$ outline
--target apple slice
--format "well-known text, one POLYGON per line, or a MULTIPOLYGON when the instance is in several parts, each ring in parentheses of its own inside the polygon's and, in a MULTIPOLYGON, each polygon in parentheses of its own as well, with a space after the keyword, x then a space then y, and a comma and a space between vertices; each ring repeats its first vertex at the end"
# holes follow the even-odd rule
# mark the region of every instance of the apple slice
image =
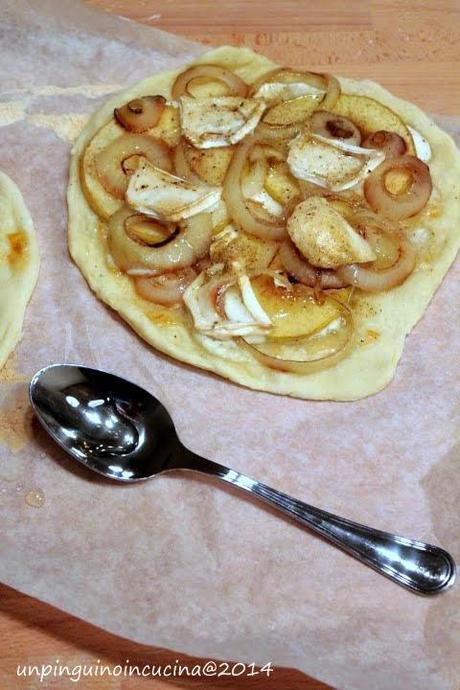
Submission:
POLYGON ((361 131, 363 138, 375 132, 383 130, 397 133, 405 140, 408 147, 408 153, 414 154, 415 151, 412 138, 408 129, 402 120, 396 113, 386 106, 370 97, 357 95, 344 94, 342 93, 333 107, 333 111, 351 120, 361 131))
POLYGON ((195 149, 189 145, 185 155, 188 155, 190 166, 193 171, 198 174, 203 181, 211 185, 222 185, 225 177, 226 172, 234 151, 234 147, 230 146, 210 148, 211 149, 195 149))
POLYGON ((303 122, 311 116, 315 111, 323 98, 323 94, 309 94, 278 103, 271 107, 263 117, 263 122, 268 125, 284 126, 303 122))
POLYGON ((276 201, 284 206, 289 206, 300 194, 300 189, 294 177, 290 172, 286 162, 282 161, 272 161, 269 166, 267 175, 264 184, 265 189, 276 201))
POLYGON ((276 286, 272 277, 264 274, 251 279, 251 285, 260 304, 271 320, 273 326, 269 336, 269 340, 292 339, 306 337, 318 332, 342 316, 344 309, 343 305, 328 295, 324 295, 324 299, 321 304, 315 298, 313 289, 300 283, 293 285, 291 289, 276 286))

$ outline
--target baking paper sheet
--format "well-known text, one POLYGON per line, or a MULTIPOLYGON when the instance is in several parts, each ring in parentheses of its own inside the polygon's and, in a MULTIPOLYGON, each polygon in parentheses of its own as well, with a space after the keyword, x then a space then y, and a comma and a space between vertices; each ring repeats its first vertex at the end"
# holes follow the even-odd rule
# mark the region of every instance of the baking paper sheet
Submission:
MULTIPOLYGON (((65 194, 70 143, 88 116, 114 90, 157 71, 184 63, 203 50, 196 44, 89 9, 72 0, 2 0, 0 64, 0 167, 19 184, 35 222, 42 255, 40 278, 27 313, 23 340, 0 376, 0 416, 1 580, 123 637, 189 654, 296 667, 339 688, 359 690, 456 690, 460 673, 459 587, 432 599, 414 596, 266 508, 208 479, 178 473, 135 486, 113 485, 73 465, 32 420, 27 402, 26 383, 37 369, 53 362, 76 362, 117 372, 148 388, 168 406, 183 441, 196 452, 261 479, 286 492, 354 520, 445 546, 460 561, 460 495, 459 448, 455 422, 459 404, 458 339, 459 269, 452 269, 408 342, 394 381, 383 393, 356 403, 312 403, 253 392, 173 361, 152 351, 112 312, 95 298, 67 254, 65 194)), ((451 118, 445 125, 459 135, 459 121, 451 118)))

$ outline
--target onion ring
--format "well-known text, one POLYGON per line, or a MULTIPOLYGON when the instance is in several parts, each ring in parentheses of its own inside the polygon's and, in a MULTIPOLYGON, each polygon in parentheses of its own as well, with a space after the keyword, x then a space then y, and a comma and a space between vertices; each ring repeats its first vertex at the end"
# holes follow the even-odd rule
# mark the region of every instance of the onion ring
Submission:
POLYGON ((340 95, 341 91, 339 82, 334 76, 326 73, 305 72, 301 72, 284 68, 277 68, 264 74, 252 85, 251 92, 253 94, 259 89, 262 84, 269 82, 274 82, 278 81, 287 83, 301 80, 317 88, 326 92, 324 97, 320 103, 322 109, 327 110, 332 110, 340 95))
POLYGON ((166 225, 152 218, 147 219, 143 216, 139 216, 137 213, 125 219, 125 233, 133 240, 139 243, 148 246, 157 247, 168 242, 171 238, 171 232, 177 231, 170 225, 166 225))
POLYGON ((294 244, 290 240, 283 243, 279 250, 278 256, 287 272, 300 282, 313 288, 318 287, 321 289, 339 289, 349 285, 350 281, 343 277, 339 276, 338 271, 329 269, 319 269, 311 265, 305 258, 301 257, 294 244))
POLYGON ((134 283, 136 291, 140 296, 149 301, 167 306, 171 306, 181 302, 183 294, 187 288, 196 277, 197 273, 193 268, 187 268, 174 272, 169 272, 161 274, 157 276, 142 276, 134 277, 134 283))
POLYGON ((105 189, 114 196, 123 200, 129 181, 128 168, 124 166, 126 160, 134 156, 142 155, 152 164, 168 172, 172 172, 172 164, 170 151, 164 142, 144 134, 127 133, 120 136, 99 152, 94 159, 98 176, 105 189))
POLYGON ((204 212, 187 219, 177 232, 173 231, 167 240, 151 246, 135 240, 127 234, 125 225, 129 218, 136 216, 144 220, 149 220, 147 216, 137 213, 127 206, 123 206, 119 211, 112 215, 108 222, 108 246, 115 263, 120 270, 132 275, 152 276, 172 270, 176 270, 189 267, 206 254, 210 245, 212 233, 212 223, 210 214, 204 212))
POLYGON ((246 97, 250 87, 237 75, 221 66, 210 64, 199 64, 191 67, 178 75, 172 87, 172 97, 176 100, 185 94, 191 95, 187 89, 188 83, 195 79, 204 77, 224 83, 229 89, 228 95, 246 97))
POLYGON ((232 158, 225 177, 223 189, 223 198, 227 206, 228 211, 235 225, 240 229, 261 239, 272 240, 280 240, 287 236, 284 220, 277 219, 272 222, 255 218, 250 211, 242 190, 242 172, 250 151, 257 140, 253 137, 248 137, 238 145, 232 158))
POLYGON ((324 78, 327 88, 326 96, 321 103, 321 109, 328 111, 332 111, 334 107, 341 94, 341 89, 340 84, 336 77, 327 73, 320 75, 324 78))
MULTIPOLYGON (((401 229, 398 223, 391 221, 380 215, 378 215, 369 209, 361 206, 355 207, 342 200, 340 203, 342 209, 338 209, 355 230, 369 242, 373 249, 376 255, 376 259, 372 263, 372 270, 377 271, 391 267, 399 260, 400 250, 401 229)), ((332 203, 336 206, 339 202, 335 199, 332 203)))
POLYGON ((265 157, 261 156, 253 161, 245 175, 243 171, 242 182, 242 188, 244 196, 249 199, 263 190, 265 180, 268 170, 268 165, 265 157))
POLYGON ((188 143, 182 138, 175 148, 173 153, 174 171, 177 176, 194 184, 202 184, 203 182, 200 176, 192 170, 187 155, 188 143))
POLYGON ((367 177, 364 183, 364 195, 370 206, 375 212, 383 215, 392 220, 402 220, 415 215, 423 209, 430 197, 432 189, 432 182, 428 166, 419 159, 410 155, 386 159, 367 177), (400 170, 407 173, 411 176, 411 185, 406 191, 400 194, 392 194, 385 185, 385 178, 392 170, 400 170))
POLYGON ((301 125, 297 124, 283 125, 269 124, 260 120, 254 132, 258 140, 262 141, 273 142, 289 140, 293 138, 299 134, 301 130, 301 125))
POLYGON ((354 325, 351 310, 340 302, 342 314, 342 328, 335 332, 323 334, 319 333, 304 338, 294 339, 285 344, 268 339, 262 343, 250 343, 242 337, 238 339, 239 344, 262 364, 268 368, 287 373, 310 374, 332 367, 348 355, 353 344, 354 325), (300 346, 305 348, 305 359, 294 359, 288 354, 291 347, 295 347, 294 355, 300 346))
POLYGON ((361 142, 361 133, 355 124, 347 118, 322 109, 316 111, 310 119, 310 128, 313 133, 331 139, 341 139, 353 145, 360 146, 361 142))
POLYGON ((401 136, 394 132, 390 132, 385 130, 379 130, 367 136, 362 143, 362 147, 382 150, 385 154, 386 158, 402 156, 407 152, 407 145, 405 141, 401 136))
POLYGON ((158 123, 166 105, 166 99, 159 94, 154 96, 146 96, 132 100, 120 108, 114 109, 114 116, 120 125, 130 132, 139 133, 144 132, 153 127, 158 123))
POLYGON ((370 268, 366 268, 358 264, 352 264, 340 267, 337 271, 337 275, 343 280, 352 285, 366 292, 379 292, 388 290, 402 284, 412 272, 415 266, 416 258, 416 253, 415 249, 407 239, 401 234, 400 239, 398 260, 391 267, 381 270, 377 270, 370 268))

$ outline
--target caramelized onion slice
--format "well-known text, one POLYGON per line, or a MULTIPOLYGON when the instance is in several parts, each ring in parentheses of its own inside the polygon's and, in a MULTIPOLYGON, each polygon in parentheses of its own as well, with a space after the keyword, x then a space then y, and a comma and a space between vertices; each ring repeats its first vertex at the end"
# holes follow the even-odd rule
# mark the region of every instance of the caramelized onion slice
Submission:
POLYGON ((187 155, 188 143, 182 138, 177 146, 175 147, 173 155, 174 168, 174 172, 177 176, 194 184, 202 184, 202 180, 192 169, 187 155))
POLYGON ((166 240, 149 245, 132 237, 132 233, 127 232, 127 223, 129 229, 133 216, 144 222, 152 221, 147 217, 137 213, 127 206, 124 206, 111 217, 108 223, 108 246, 116 265, 123 271, 132 275, 151 276, 188 267, 192 265, 207 253, 211 241, 212 229, 211 215, 207 213, 200 213, 186 220, 180 228, 170 228, 170 233, 166 240))
POLYGON ((293 70, 288 68, 279 67, 262 74, 251 86, 251 95, 255 94, 263 84, 270 83, 297 83, 304 82, 320 90, 324 88, 324 82, 317 73, 313 73, 293 70))
POLYGON ((334 139, 340 139, 356 146, 360 146, 361 142, 361 133, 355 124, 348 118, 323 110, 317 110, 312 116, 310 120, 310 127, 312 132, 327 138, 334 139))
POLYGON ((286 271, 297 280, 302 283, 311 287, 318 287, 321 289, 339 289, 347 286, 351 283, 343 277, 339 276, 338 271, 327 269, 319 269, 311 265, 305 258, 301 257, 294 244, 289 239, 281 245, 278 255, 286 271))
POLYGON ((364 195, 370 206, 375 212, 383 215, 392 220, 402 220, 415 215, 423 209, 431 195, 432 183, 430 172, 427 165, 414 156, 407 155, 401 157, 385 159, 366 179, 364 185, 364 195), (398 194, 392 193, 388 188, 388 175, 398 173, 409 177, 410 183, 398 194))
POLYGON ((321 102, 321 107, 326 110, 332 110, 341 93, 340 85, 338 81, 334 76, 324 73, 305 72, 292 70, 284 68, 277 68, 261 76, 252 86, 251 92, 255 94, 262 84, 269 82, 280 82, 285 83, 300 82, 304 82, 320 90, 325 91, 325 95, 321 102))
POLYGON ((262 140, 268 143, 275 143, 288 141, 298 135, 301 130, 301 126, 297 124, 280 125, 265 123, 267 122, 260 121, 255 130, 255 135, 257 139, 262 140))
POLYGON ((321 75, 324 78, 327 89, 326 95, 321 104, 321 108, 324 110, 329 111, 333 110, 334 107, 339 98, 341 93, 341 89, 340 84, 335 76, 325 73, 321 75))
POLYGON ((407 145, 405 141, 401 136, 394 132, 390 132, 385 130, 379 130, 367 136, 362 143, 363 148, 381 149, 385 154, 386 158, 402 156, 407 152, 407 145))
POLYGON ((128 237, 140 244, 157 247, 165 243, 171 239, 171 234, 177 230, 171 225, 165 225, 155 219, 148 218, 133 211, 133 215, 129 216, 125 221, 125 231, 128 237))
POLYGON ((229 166, 225 177, 223 191, 223 198, 227 206, 228 211, 235 225, 240 229, 259 238, 269 240, 280 240, 286 238, 286 232, 284 219, 275 219, 271 221, 255 218, 249 209, 248 203, 244 197, 242 187, 242 173, 250 152, 256 141, 253 137, 247 137, 236 149, 229 166))
POLYGON ((250 343, 242 337, 238 343, 262 364, 267 367, 279 371, 305 375, 321 371, 335 365, 349 354, 353 344, 353 337, 354 329, 351 311, 341 303, 342 316, 338 319, 337 330, 329 329, 305 338, 294 339, 287 342, 272 341, 268 338, 262 343, 250 343))
POLYGON ((167 306, 171 306, 182 302, 182 295, 195 278, 197 274, 193 268, 187 268, 177 271, 164 273, 157 276, 142 276, 134 277, 134 283, 136 291, 140 296, 149 301, 167 306))
POLYGON ((416 258, 416 253, 415 249, 407 239, 401 234, 399 241, 399 255, 397 260, 391 267, 380 270, 376 270, 371 267, 367 268, 357 264, 353 264, 341 267, 337 270, 337 274, 341 279, 354 286, 366 292, 379 292, 391 289, 403 283, 412 272, 415 266, 416 258))
POLYGON ((242 179, 242 183, 243 193, 246 198, 250 198, 260 192, 264 188, 264 184, 268 169, 268 165, 265 157, 260 157, 253 161, 247 169, 243 170, 242 179))
POLYGON ((228 89, 228 95, 246 97, 249 87, 241 78, 229 70, 217 65, 209 64, 199 64, 191 67, 177 76, 172 88, 172 96, 175 100, 185 94, 191 95, 187 88, 191 81, 198 78, 205 78, 224 83, 228 89))
POLYGON ((159 94, 154 96, 146 96, 132 100, 120 108, 114 110, 114 117, 126 130, 136 133, 142 133, 155 126, 159 121, 165 107, 166 101, 164 97, 159 94))
POLYGON ((148 159, 150 163, 168 172, 172 172, 172 162, 169 148, 161 141, 147 135, 126 133, 120 136, 99 152, 94 159, 98 176, 103 186, 109 193, 118 198, 123 199, 128 185, 129 179, 128 171, 130 167, 124 163, 131 157, 141 155, 148 159))
POLYGON ((398 222, 391 221, 367 208, 364 208, 360 205, 354 205, 344 200, 335 199, 331 202, 347 220, 370 244, 376 256, 376 260, 372 262, 371 267, 373 271, 378 271, 392 267, 399 260, 400 254, 401 230, 398 222))

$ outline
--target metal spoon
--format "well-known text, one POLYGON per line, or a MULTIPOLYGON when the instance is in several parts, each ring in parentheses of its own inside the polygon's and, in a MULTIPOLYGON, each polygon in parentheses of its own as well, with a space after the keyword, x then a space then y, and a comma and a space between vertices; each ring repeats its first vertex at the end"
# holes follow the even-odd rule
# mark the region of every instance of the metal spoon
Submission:
POLYGON ((90 469, 114 480, 132 482, 149 479, 164 471, 180 469, 193 470, 216 477, 258 497, 374 569, 414 592, 425 594, 439 593, 452 586, 455 580, 455 564, 451 556, 441 548, 367 527, 313 507, 231 469, 200 457, 185 447, 178 438, 170 415, 163 405, 149 393, 136 385, 109 373, 75 365, 51 365, 36 373, 30 384, 30 397, 32 405, 41 423, 58 444, 74 458, 90 469))

